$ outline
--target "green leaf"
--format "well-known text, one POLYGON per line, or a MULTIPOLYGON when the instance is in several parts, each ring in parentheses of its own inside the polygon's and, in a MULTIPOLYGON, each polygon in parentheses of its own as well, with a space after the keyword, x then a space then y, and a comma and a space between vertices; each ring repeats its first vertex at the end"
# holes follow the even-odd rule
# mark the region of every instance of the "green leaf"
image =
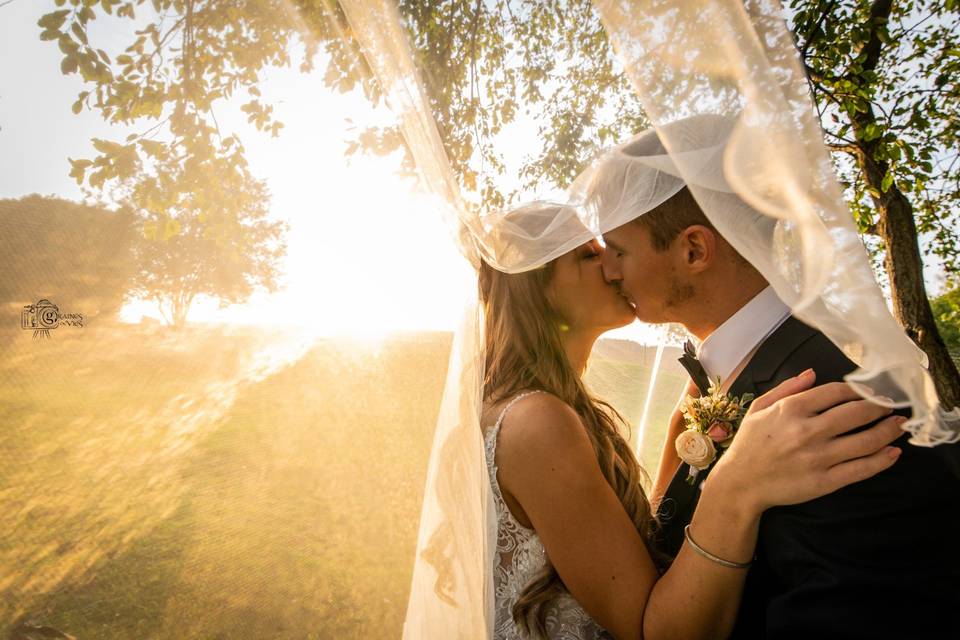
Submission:
POLYGON ((89 183, 91 187, 95 188, 99 188, 103 185, 107 178, 107 173, 105 169, 101 169, 92 174, 89 179, 89 183))
POLYGON ((61 65, 61 71, 64 75, 68 75, 77 71, 79 61, 76 55, 68 55, 62 60, 61 65))
POLYGON ((65 34, 61 33, 58 39, 58 46, 62 53, 69 55, 75 54, 79 51, 79 47, 70 37, 65 34))
POLYGON ((95 149, 100 152, 107 155, 116 154, 120 152, 123 146, 114 142, 102 139, 95 138, 91 140, 95 149))
POLYGON ((72 12, 69 10, 60 10, 44 15, 38 20, 37 25, 47 30, 59 30, 63 25, 67 17, 72 12))
POLYGON ((892 174, 889 170, 882 180, 881 187, 881 191, 885 192, 889 191, 894 179, 892 174))
POLYGON ((166 149, 166 144, 162 142, 144 139, 139 141, 141 148, 147 153, 156 157, 163 153, 166 149))
POLYGON ((78 184, 82 184, 86 169, 93 164, 91 160, 83 159, 75 160, 67 158, 71 165, 71 169, 69 176, 75 179, 78 184))
POLYGON ((77 38, 81 42, 85 44, 89 44, 88 39, 86 32, 79 23, 75 22, 71 26, 71 31, 77 38))

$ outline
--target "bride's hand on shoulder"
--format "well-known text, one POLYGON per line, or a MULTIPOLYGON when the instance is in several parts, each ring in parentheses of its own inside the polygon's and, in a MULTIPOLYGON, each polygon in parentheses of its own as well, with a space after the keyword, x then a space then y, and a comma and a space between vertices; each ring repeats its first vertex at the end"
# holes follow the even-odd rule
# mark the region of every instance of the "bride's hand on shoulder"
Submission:
POLYGON ((863 399, 846 383, 834 382, 811 388, 816 374, 809 370, 789 379, 754 401, 745 417, 729 450, 721 458, 705 483, 724 486, 724 493, 731 491, 741 499, 746 500, 759 512, 773 506, 797 504, 829 494, 844 486, 869 478, 893 465, 902 451, 888 445, 904 434, 901 425, 907 420, 900 416, 890 416, 891 410, 863 399), (877 424, 855 433, 847 432, 878 420, 877 424))

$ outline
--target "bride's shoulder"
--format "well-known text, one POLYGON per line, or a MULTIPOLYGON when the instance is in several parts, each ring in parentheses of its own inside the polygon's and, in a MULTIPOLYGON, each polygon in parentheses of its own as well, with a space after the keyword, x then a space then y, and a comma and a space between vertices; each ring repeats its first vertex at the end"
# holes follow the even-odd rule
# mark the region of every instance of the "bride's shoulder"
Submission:
POLYGON ((516 498, 521 505, 534 504, 538 497, 550 494, 543 489, 546 481, 565 486, 581 482, 583 472, 596 466, 596 455, 586 430, 579 416, 571 406, 555 395, 544 393, 536 393, 522 398, 506 413, 501 424, 496 454, 499 472, 498 479, 503 494, 516 498))
POLYGON ((581 449, 585 443, 592 456, 592 448, 581 419, 571 405, 551 393, 541 392, 526 395, 515 402, 503 417, 500 430, 498 449, 508 456, 512 453, 522 457, 536 451, 541 451, 548 447, 552 449, 570 447, 581 449))

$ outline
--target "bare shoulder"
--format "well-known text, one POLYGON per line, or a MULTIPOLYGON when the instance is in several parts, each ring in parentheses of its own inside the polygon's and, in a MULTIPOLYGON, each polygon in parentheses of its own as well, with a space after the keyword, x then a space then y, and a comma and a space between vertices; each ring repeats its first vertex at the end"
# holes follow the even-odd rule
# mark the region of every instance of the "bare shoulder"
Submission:
POLYGON ((507 476, 516 478, 538 474, 545 470, 557 471, 558 467, 579 466, 586 461, 596 461, 592 445, 582 421, 574 409, 560 398, 548 393, 536 393, 518 400, 507 413, 502 422, 497 448, 498 466, 507 476))

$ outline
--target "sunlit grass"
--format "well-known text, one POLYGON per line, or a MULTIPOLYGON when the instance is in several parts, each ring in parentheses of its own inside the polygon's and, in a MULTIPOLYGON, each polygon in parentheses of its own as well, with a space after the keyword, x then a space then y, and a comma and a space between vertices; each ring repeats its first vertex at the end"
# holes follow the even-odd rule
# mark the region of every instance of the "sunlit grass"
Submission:
MULTIPOLYGON (((125 326, 69 336, 58 332, 44 343, 17 343, 0 370, 0 405, 5 428, 0 435, 0 527, 0 637, 23 615, 83 638, 249 638, 399 637, 406 604, 427 461, 452 338, 446 333, 400 334, 376 339, 306 339, 276 331, 243 330, 232 334, 219 327, 193 329, 178 335, 125 326)), ((600 359, 591 368, 590 377, 624 382, 611 399, 630 419, 640 407, 647 373, 641 366, 600 359)), ((675 398, 655 402, 652 424, 659 424, 675 398)))

